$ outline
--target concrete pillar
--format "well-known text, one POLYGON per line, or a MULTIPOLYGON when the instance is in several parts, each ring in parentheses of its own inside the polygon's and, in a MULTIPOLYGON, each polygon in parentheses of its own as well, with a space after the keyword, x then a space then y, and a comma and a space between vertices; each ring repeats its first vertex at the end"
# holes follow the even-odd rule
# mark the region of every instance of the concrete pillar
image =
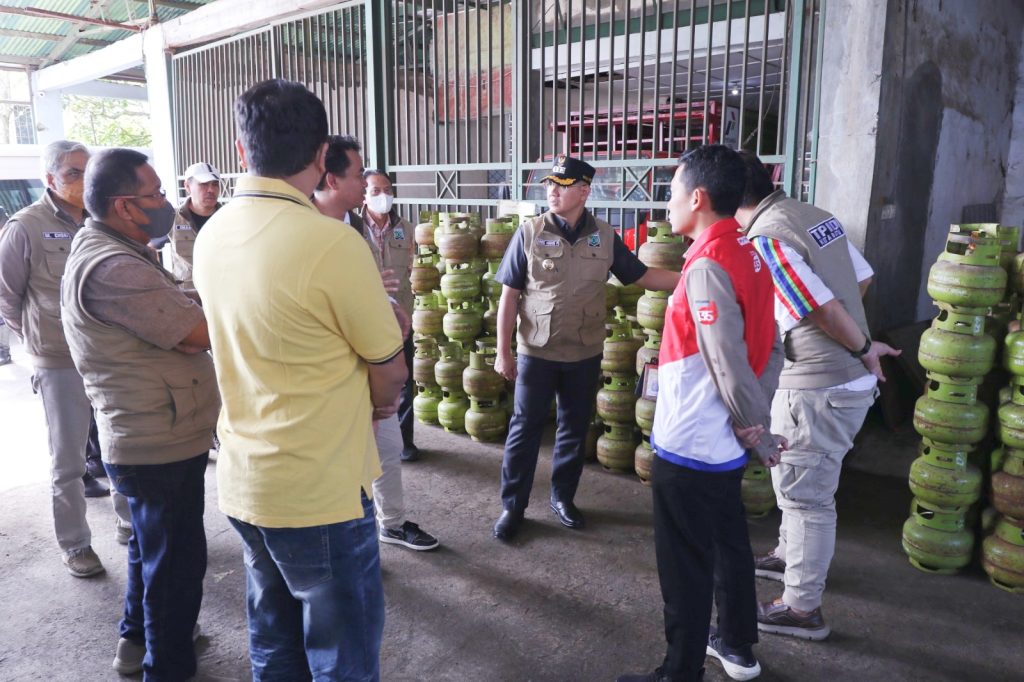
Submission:
POLYGON ((165 49, 162 25, 157 25, 143 33, 143 53, 148 92, 152 138, 153 165, 169 197, 178 197, 178 186, 175 163, 171 87, 170 55, 165 49))
POLYGON ((35 77, 33 74, 33 110, 36 129, 37 141, 41 146, 54 141, 64 139, 65 135, 61 97, 62 93, 60 89, 48 90, 36 90, 35 83, 35 77))

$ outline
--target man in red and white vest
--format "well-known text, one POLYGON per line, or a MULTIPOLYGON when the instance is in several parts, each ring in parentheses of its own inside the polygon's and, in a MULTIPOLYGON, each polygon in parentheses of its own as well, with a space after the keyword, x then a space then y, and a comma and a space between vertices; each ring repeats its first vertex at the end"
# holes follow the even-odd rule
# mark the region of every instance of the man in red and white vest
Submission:
POLYGON ((732 679, 751 679, 761 672, 751 646, 758 641, 753 561, 741 494, 741 482, 749 448, 767 466, 775 466, 786 441, 770 432, 770 401, 782 365, 782 351, 772 311, 773 290, 770 274, 732 216, 741 202, 745 183, 744 164, 737 153, 719 144, 696 149, 684 155, 673 179, 669 213, 673 232, 695 239, 688 251, 682 279, 669 300, 659 361, 657 410, 651 440, 656 455, 652 468, 652 483, 656 556, 664 603, 667 652, 661 667, 647 675, 619 677, 619 682, 689 682, 701 679, 706 655, 718 659, 732 679), (718 605, 717 627, 710 627, 713 597, 718 605))

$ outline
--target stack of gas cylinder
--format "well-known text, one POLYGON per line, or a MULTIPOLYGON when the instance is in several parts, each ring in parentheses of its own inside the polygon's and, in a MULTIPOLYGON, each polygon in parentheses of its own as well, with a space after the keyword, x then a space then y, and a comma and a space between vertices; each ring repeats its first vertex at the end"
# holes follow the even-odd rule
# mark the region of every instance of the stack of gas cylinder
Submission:
POLYGON ((912 463, 909 482, 913 497, 910 517, 903 526, 903 547, 912 565, 926 572, 953 573, 969 564, 975 542, 972 524, 967 523, 968 513, 982 493, 979 445, 988 435, 989 408, 977 395, 984 378, 994 366, 998 342, 998 320, 989 317, 990 310, 1004 302, 1008 272, 1001 264, 1001 245, 996 231, 973 225, 952 225, 944 250, 930 271, 926 289, 941 311, 920 339, 919 361, 927 372, 927 390, 915 405, 913 425, 922 438, 919 458, 912 463))
POLYGON ((416 346, 413 373, 419 390, 414 403, 414 414, 422 423, 441 424, 447 431, 469 433, 475 440, 500 440, 507 426, 506 388, 504 379, 494 371, 497 302, 502 288, 493 277, 519 221, 515 216, 486 220, 482 228, 479 214, 426 212, 415 232, 418 249, 411 275, 412 287, 416 297, 412 323, 416 346))
MULTIPOLYGON (((1024 332, 1018 329, 1006 335, 1002 366, 1011 374, 1009 386, 1000 392, 999 420, 998 431, 1002 446, 994 450, 990 459, 990 502, 992 507, 984 517, 983 527, 990 532, 982 544, 982 565, 994 585, 1011 592, 1024 593, 1024 332)), ((1024 293, 1024 254, 1017 254, 1010 265, 1012 289, 1019 300, 1024 293)), ((1018 234, 1003 235, 1005 241, 1016 246, 1018 234)), ((1018 314, 1018 326, 1024 319, 1024 314, 1018 314)), ((1004 244, 1004 268, 1006 263, 1004 244)))

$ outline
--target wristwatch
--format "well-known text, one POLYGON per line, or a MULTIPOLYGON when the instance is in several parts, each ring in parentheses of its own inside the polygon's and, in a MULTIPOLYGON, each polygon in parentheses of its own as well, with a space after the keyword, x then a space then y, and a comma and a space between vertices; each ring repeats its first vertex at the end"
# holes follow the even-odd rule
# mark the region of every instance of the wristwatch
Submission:
POLYGON ((867 337, 864 346, 860 350, 856 351, 850 351, 850 353, 853 357, 858 359, 868 353, 871 347, 872 343, 870 337, 867 337))

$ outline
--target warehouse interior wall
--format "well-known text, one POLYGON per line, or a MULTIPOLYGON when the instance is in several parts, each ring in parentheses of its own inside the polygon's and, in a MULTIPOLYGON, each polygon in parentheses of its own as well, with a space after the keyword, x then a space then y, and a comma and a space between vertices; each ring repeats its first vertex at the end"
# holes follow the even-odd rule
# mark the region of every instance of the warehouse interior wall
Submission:
MULTIPOLYGON (((964 208, 974 206, 973 214, 997 221, 1003 213, 1019 79, 1024 6, 1015 0, 980 0, 968 3, 943 0, 835 0, 828 3, 824 65, 818 202, 839 216, 876 270, 875 284, 868 293, 869 320, 874 330, 890 329, 930 318, 935 313, 925 288, 928 269, 942 249, 950 224, 964 222, 964 208), (990 207, 979 212, 977 205, 990 207)), ((1024 157, 1024 150, 1016 149, 1016 157, 1024 157)))
MULTIPOLYGON (((1002 204, 1001 223, 1012 226, 1024 227, 1024 50, 1021 51, 1018 61, 1018 77, 1014 99, 1012 130, 1006 170, 1006 188, 1002 204)), ((1024 44, 1024 31, 1018 39, 1024 44)))

